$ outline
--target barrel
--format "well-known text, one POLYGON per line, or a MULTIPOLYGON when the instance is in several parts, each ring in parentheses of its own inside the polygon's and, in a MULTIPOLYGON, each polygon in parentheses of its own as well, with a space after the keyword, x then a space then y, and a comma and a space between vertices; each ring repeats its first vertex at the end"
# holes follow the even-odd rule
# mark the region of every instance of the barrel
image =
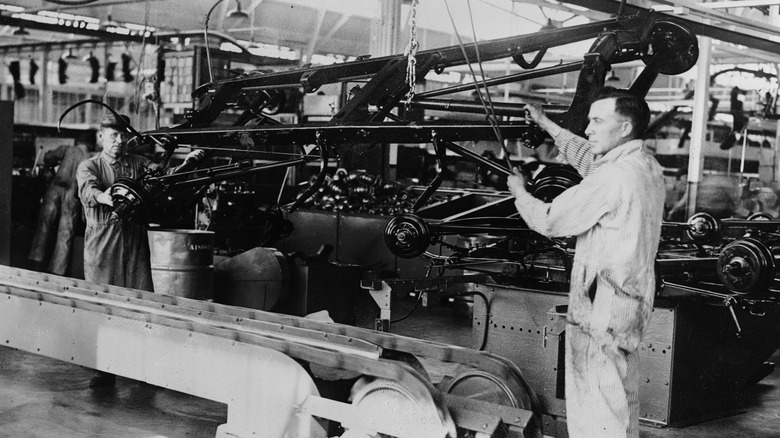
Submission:
POLYGON ((210 231, 155 228, 149 228, 148 233, 152 279, 155 292, 171 295, 203 300, 213 298, 213 278, 214 272, 213 259, 214 233, 210 231))

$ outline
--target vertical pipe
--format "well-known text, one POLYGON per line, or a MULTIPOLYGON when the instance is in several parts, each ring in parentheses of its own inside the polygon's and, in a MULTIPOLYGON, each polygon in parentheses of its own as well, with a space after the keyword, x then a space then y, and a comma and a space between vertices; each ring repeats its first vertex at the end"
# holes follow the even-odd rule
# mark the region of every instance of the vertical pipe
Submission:
POLYGON ((697 79, 695 84, 690 146, 688 170, 688 185, 687 216, 689 217, 695 212, 698 187, 703 173, 703 148, 706 136, 710 74, 711 54, 711 39, 707 37, 699 37, 699 56, 697 64, 697 79))
POLYGON ((377 2, 377 18, 372 21, 372 26, 370 44, 370 53, 375 57, 394 55, 399 53, 398 42, 400 38, 401 28, 401 0, 382 0, 377 2))
POLYGON ((778 166, 778 161, 780 161, 780 154, 778 154, 778 144, 780 144, 780 120, 778 120, 776 126, 775 141, 773 149, 773 169, 772 182, 775 183, 780 181, 780 166, 778 166))
POLYGON ((0 264, 6 265, 10 265, 11 227, 11 215, 12 175, 13 135, 14 101, 0 101, 0 138, 6 139, 0 147, 0 210, 7 213, 0 216, 0 264))
MULTIPOLYGON (((402 29, 401 18, 401 14, 402 0, 378 0, 376 6, 377 19, 372 20, 372 24, 370 42, 370 53, 374 56, 387 56, 397 54, 404 50, 398 47, 402 29)), ((382 177, 388 180, 396 180, 396 173, 397 151, 398 145, 391 145, 380 149, 382 152, 381 161, 381 167, 382 177)))
POLYGON ((50 70, 49 65, 51 52, 50 47, 46 46, 43 50, 43 58, 41 64, 41 71, 39 91, 39 97, 40 119, 42 123, 56 123, 57 119, 53 119, 51 112, 52 100, 52 92, 50 88, 50 70))

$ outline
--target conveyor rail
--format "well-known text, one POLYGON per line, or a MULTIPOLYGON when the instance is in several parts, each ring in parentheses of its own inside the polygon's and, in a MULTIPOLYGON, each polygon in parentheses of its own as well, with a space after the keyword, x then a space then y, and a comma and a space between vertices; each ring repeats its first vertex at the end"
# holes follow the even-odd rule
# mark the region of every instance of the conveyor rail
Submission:
MULTIPOLYGON (((204 338, 203 344, 216 348, 200 360, 209 361, 228 345, 240 344, 254 352, 278 352, 287 357, 335 369, 353 371, 398 385, 418 404, 425 420, 416 422, 398 421, 398 430, 388 432, 403 436, 418 436, 414 428, 428 427, 426 436, 445 436, 455 428, 441 393, 426 379, 408 365, 381 357, 382 351, 388 349, 477 368, 505 382, 519 394, 518 406, 514 406, 516 429, 527 435, 535 428, 532 409, 536 406, 533 394, 515 365, 501 358, 473 350, 335 324, 118 287, 94 284, 83 281, 0 266, 0 302, 9 306, 0 305, 0 338, 9 346, 98 369, 223 402, 228 404, 228 424, 221 426, 217 436, 251 436, 262 429, 262 436, 275 436, 266 425, 258 424, 258 418, 279 423, 284 416, 235 414, 236 411, 247 412, 247 406, 264 410, 251 402, 256 386, 252 381, 264 379, 246 369, 246 388, 231 388, 244 395, 228 395, 224 390, 212 391, 196 388, 194 375, 183 385, 179 376, 146 367, 123 367, 118 363, 123 353, 88 336, 96 345, 82 345, 75 350, 95 349, 94 354, 81 356, 39 347, 48 340, 30 337, 31 325, 50 324, 47 333, 66 337, 63 342, 80 343, 75 331, 59 329, 68 324, 68 312, 78 313, 78 321, 91 321, 81 329, 103 333, 131 327, 169 333, 164 339, 143 335, 141 340, 125 331, 112 340, 121 344, 123 340, 141 345, 135 354, 146 355, 143 345, 167 344, 171 349, 181 348, 180 343, 172 345, 170 339, 204 338), (24 316, 45 308, 48 321, 24 316), (103 354, 100 347, 104 347, 112 354, 103 354)), ((289 431, 280 436, 321 436, 313 417, 327 418, 365 430, 389 426, 360 412, 360 407, 320 398, 315 388, 288 405, 288 417, 297 419, 299 427, 291 429, 285 424, 277 425, 277 430, 298 430, 298 435, 291 435, 289 431)), ((261 391, 280 391, 274 374, 273 378, 264 377, 267 385, 261 391)), ((275 373, 280 364, 272 363, 263 366, 275 373)), ((296 379, 307 380, 304 372, 298 372, 296 379)), ((303 387, 314 387, 309 381, 303 387)), ((283 357, 276 362, 288 362, 283 357)), ((221 385, 205 384, 209 388, 221 385)))

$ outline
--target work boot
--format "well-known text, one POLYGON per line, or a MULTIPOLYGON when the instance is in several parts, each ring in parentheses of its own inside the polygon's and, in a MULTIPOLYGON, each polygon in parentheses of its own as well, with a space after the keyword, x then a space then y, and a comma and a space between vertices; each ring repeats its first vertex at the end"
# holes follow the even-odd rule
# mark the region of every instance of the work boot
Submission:
POLYGON ((101 388, 114 387, 116 380, 116 375, 100 371, 98 371, 96 376, 91 379, 89 383, 89 388, 101 388))

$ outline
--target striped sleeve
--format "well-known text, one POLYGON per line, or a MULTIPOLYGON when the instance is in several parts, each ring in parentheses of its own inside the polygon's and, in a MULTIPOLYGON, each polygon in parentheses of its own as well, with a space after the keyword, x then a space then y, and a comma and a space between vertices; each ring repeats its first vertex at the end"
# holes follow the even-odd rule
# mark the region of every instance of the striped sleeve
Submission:
POLYGON ((566 164, 570 164, 584 177, 591 173, 593 165, 594 157, 591 152, 589 142, 585 139, 575 135, 566 129, 561 129, 560 133, 554 137, 556 146, 558 146, 559 150, 558 160, 566 164))
POLYGON ((543 235, 550 237, 559 237, 580 235, 595 226, 602 217, 610 211, 610 200, 611 196, 607 193, 609 185, 602 181, 602 177, 595 175, 586 179, 580 184, 567 189, 550 203, 546 203, 525 192, 518 194, 515 201, 515 205, 522 218, 531 229, 543 235))

